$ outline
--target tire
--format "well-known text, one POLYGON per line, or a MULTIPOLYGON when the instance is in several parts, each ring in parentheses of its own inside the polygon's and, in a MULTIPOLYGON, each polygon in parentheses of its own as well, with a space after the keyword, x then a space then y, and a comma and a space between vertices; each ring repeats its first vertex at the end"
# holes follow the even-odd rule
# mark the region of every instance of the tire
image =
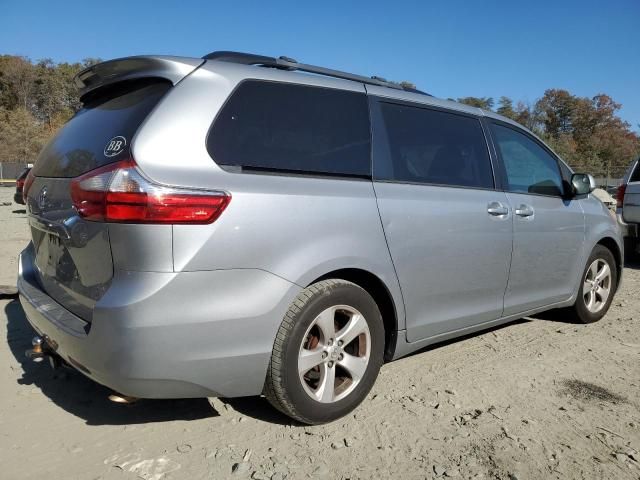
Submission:
POLYGON ((576 301, 573 306, 569 308, 569 312, 576 322, 585 324, 597 322, 607 313, 616 291, 617 285, 617 269, 614 257, 610 250, 601 245, 596 245, 591 254, 587 262, 580 281, 579 292, 576 301), (590 274, 590 269, 595 268, 599 273, 604 264, 608 265, 609 271, 608 281, 603 280, 597 283, 602 287, 608 287, 608 293, 606 300, 598 302, 598 298, 602 299, 602 294, 597 294, 593 287, 593 282, 591 279, 594 277, 593 270, 590 274), (594 304, 590 307, 590 299, 594 296, 594 304), (590 293, 588 289, 591 284, 592 289, 590 293))
POLYGON ((374 384, 383 361, 384 341, 384 325, 377 304, 365 290, 353 283, 347 281, 330 279, 319 282, 308 287, 297 296, 285 316, 277 333, 265 382, 264 395, 274 407, 295 420, 307 424, 321 424, 335 420, 349 413, 363 401, 374 384), (332 389, 328 387, 331 377, 336 376, 332 389), (307 371, 309 365, 315 365, 307 371))

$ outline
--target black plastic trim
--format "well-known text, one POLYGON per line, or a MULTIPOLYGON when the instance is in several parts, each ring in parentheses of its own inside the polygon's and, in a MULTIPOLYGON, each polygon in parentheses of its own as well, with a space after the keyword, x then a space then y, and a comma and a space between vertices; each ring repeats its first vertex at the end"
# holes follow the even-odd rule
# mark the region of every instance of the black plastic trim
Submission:
POLYGON ((206 60, 211 60, 220 61, 245 65, 256 65, 292 71, 294 70, 337 78, 358 82, 371 85, 374 85, 431 96, 432 95, 414 88, 406 88, 399 84, 393 83, 374 76, 368 77, 318 66, 300 63, 290 57, 280 56, 279 58, 247 53, 228 51, 216 51, 201 57, 206 60))

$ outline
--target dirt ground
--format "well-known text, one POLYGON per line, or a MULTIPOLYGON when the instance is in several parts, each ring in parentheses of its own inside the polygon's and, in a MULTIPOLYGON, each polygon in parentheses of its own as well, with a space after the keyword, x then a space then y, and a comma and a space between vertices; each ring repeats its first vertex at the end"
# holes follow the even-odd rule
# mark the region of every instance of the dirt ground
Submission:
MULTIPOLYGON (((607 316, 597 324, 586 326, 567 323, 558 314, 545 314, 535 319, 524 319, 504 327, 428 349, 384 366, 372 393, 355 413, 330 425, 315 427, 298 426, 273 410, 262 397, 210 401, 203 399, 172 401, 142 401, 129 407, 112 404, 107 401, 108 390, 73 372, 54 373, 46 365, 27 363, 23 353, 30 345, 32 334, 18 300, 0 299, 0 317, 6 325, 0 332, 0 479, 141 479, 150 480, 246 478, 275 480, 305 478, 367 479, 377 478, 422 479, 426 478, 567 479, 640 479, 640 267, 628 265, 622 286, 607 316)), ((11 203, 11 188, 0 188, 0 284, 15 284, 17 254, 27 243, 28 234, 23 207, 11 203)))

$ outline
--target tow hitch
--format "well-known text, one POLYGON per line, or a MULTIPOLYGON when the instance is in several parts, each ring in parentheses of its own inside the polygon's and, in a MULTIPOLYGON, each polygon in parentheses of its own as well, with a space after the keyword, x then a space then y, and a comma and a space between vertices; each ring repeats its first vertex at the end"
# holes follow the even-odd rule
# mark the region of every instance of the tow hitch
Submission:
POLYGON ((56 369, 63 365, 63 361, 53 350, 47 338, 39 336, 35 336, 32 340, 32 348, 25 351, 25 356, 29 359, 36 363, 39 363, 47 359, 52 369, 56 369))

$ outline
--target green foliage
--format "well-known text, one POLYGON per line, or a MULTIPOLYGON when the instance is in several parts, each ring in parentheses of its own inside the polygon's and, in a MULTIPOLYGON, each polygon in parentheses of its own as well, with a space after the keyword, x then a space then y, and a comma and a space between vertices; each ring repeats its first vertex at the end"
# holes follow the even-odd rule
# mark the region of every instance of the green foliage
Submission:
POLYGON ((47 131, 43 129, 37 120, 30 111, 21 106, 19 106, 12 110, 8 110, 4 108, 0 108, 0 146, 0 162, 15 162, 26 163, 33 162, 44 145, 49 135, 47 131))
MULTIPOLYGON (((631 125, 616 116, 622 106, 606 94, 598 94, 591 98, 574 96, 570 92, 560 89, 548 89, 533 105, 520 101, 514 104, 513 100, 505 96, 498 98, 496 113, 521 124, 541 137, 571 166, 576 170, 590 173, 597 176, 620 177, 633 159, 640 155, 640 138, 637 133, 631 130, 631 125)), ((456 99, 458 102, 488 110, 494 106, 493 97, 465 97, 456 99)))
POLYGON ((462 98, 458 98, 457 102, 461 103, 486 110, 492 110, 494 103, 494 99, 490 97, 464 97, 462 98))
POLYGON ((99 61, 98 59, 86 59, 81 63, 55 63, 50 59, 42 59, 35 63, 24 57, 7 55, 0 55, 0 146, 0 162, 33 162, 46 141, 81 107, 76 89, 72 78, 85 67, 99 61))
POLYGON ((537 121, 542 128, 542 135, 564 160, 576 169, 588 172, 598 176, 617 177, 621 176, 631 161, 640 154, 640 137, 630 129, 631 125, 618 117, 617 112, 621 109, 621 104, 614 102, 612 98, 604 94, 598 94, 591 98, 573 96, 566 90, 548 89, 536 103, 537 121))

